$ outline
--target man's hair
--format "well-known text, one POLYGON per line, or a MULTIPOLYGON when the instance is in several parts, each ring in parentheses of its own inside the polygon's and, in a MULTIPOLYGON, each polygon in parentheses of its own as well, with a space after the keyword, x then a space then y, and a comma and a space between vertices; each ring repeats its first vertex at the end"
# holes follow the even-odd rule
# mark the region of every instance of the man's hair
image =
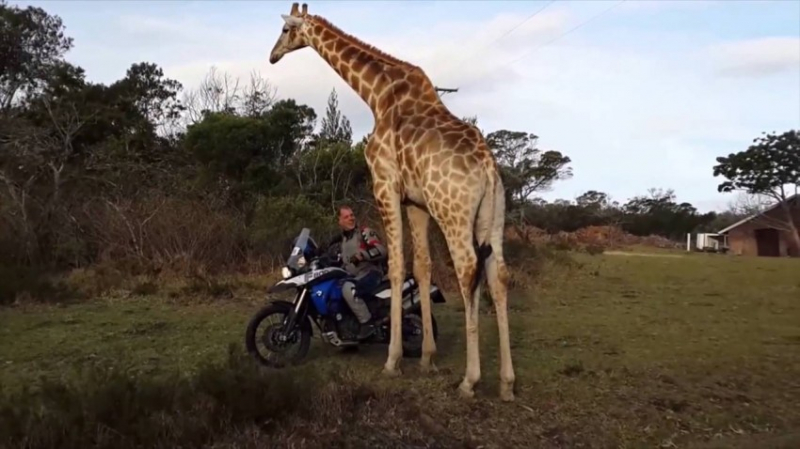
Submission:
POLYGON ((338 215, 341 216, 342 212, 342 211, 347 210, 353 211, 352 207, 351 207, 348 205, 340 205, 338 208, 338 215))

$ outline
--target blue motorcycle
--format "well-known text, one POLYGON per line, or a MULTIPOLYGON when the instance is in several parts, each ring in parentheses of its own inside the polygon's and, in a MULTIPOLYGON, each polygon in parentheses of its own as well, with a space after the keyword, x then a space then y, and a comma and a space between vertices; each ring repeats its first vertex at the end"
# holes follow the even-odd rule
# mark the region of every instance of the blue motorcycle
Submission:
MULTIPOLYGON (((248 352, 264 365, 272 367, 282 367, 288 364, 297 364, 305 358, 309 350, 314 327, 316 327, 323 341, 335 347, 350 347, 365 344, 389 344, 391 289, 389 280, 385 277, 380 284, 371 291, 357 293, 366 303, 377 324, 371 336, 364 340, 357 339, 361 325, 342 296, 341 284, 351 276, 341 267, 340 255, 332 256, 330 248, 321 251, 311 236, 309 228, 303 228, 294 244, 285 266, 281 270, 282 279, 269 289, 270 294, 293 289, 296 293, 292 302, 279 300, 272 301, 254 314, 247 327, 245 341, 248 352), (259 326, 269 319, 275 319, 273 323, 267 325, 263 333, 257 336, 259 326), (271 354, 265 356, 259 350, 257 343, 261 343, 271 354)), ((402 332, 404 356, 417 357, 421 356, 422 340, 422 323, 419 288, 413 276, 408 274, 402 286, 402 332)), ((431 282, 431 303, 445 303, 444 296, 437 286, 431 282)), ((433 337, 438 339, 438 329, 436 321, 432 315, 433 337)))

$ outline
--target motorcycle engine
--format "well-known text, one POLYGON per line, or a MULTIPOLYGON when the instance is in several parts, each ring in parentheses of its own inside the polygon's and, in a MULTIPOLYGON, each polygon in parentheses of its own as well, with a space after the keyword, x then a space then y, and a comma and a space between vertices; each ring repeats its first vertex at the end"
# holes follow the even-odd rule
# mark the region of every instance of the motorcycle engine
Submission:
POLYGON ((360 329, 360 324, 354 315, 350 314, 342 314, 342 319, 336 321, 337 332, 341 340, 346 341, 351 341, 356 340, 360 329))

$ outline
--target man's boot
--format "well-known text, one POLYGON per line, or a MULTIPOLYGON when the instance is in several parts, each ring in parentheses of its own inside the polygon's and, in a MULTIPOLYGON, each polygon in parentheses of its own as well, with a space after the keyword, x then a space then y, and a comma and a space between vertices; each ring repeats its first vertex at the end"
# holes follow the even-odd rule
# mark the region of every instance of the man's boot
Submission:
POLYGON ((362 340, 371 336, 375 331, 372 316, 366 304, 361 299, 356 296, 354 300, 355 307, 352 308, 355 315, 360 324, 360 330, 357 339, 362 340))
POLYGON ((371 318, 366 322, 360 323, 360 330, 357 339, 359 340, 363 340, 371 336, 375 331, 375 326, 371 318))
POLYGON ((360 324, 360 330, 357 339, 362 340, 369 337, 375 331, 370 310, 366 304, 362 299, 355 295, 355 288, 346 286, 343 291, 343 295, 351 310, 360 324))

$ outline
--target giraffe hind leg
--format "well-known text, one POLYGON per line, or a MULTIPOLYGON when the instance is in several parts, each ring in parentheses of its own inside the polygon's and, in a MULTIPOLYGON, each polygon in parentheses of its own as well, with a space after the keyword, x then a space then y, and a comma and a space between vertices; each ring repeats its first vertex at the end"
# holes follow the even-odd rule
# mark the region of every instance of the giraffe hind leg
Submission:
POLYGON ((478 271, 478 257, 473 245, 472 230, 454 229, 445 227, 443 230, 449 247, 455 270, 461 295, 464 303, 466 344, 466 367, 464 377, 459 387, 459 391, 463 397, 470 398, 474 396, 474 386, 481 378, 479 345, 478 299, 480 294, 480 283, 476 288, 472 288, 475 282, 475 276, 478 271))
POLYGON ((487 280, 494 305, 498 326, 500 353, 500 398, 504 401, 514 401, 514 386, 515 378, 510 349, 510 343, 507 302, 507 290, 508 270, 501 254, 493 253, 486 261, 487 280))
POLYGON ((503 251, 503 235, 505 206, 502 187, 498 187, 495 192, 495 207, 490 239, 492 251, 485 262, 487 281, 495 308, 499 335, 500 365, 500 381, 499 394, 502 401, 514 401, 514 386, 515 378, 510 347, 507 301, 507 287, 509 276, 508 270, 504 260, 503 251))

